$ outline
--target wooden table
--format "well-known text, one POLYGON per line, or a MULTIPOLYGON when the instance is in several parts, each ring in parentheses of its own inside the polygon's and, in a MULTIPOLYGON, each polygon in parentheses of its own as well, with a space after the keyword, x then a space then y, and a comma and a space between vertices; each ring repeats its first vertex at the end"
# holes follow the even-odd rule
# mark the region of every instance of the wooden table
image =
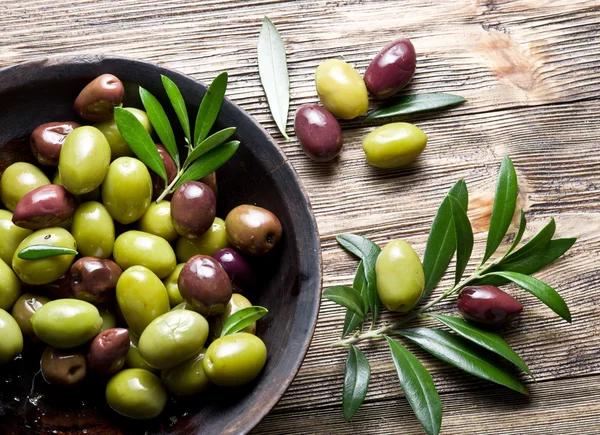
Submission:
MULTIPOLYGON (((399 237, 410 242, 421 256, 435 210, 453 181, 464 176, 471 193, 469 212, 476 232, 476 246, 471 268, 482 255, 497 169, 504 153, 513 157, 520 183, 520 201, 531 223, 528 238, 552 216, 556 217, 558 237, 579 237, 574 248, 553 266, 536 275, 557 287, 571 308, 574 323, 568 325, 526 293, 517 293, 526 308, 520 320, 504 334, 536 375, 537 384, 523 377, 531 393, 529 398, 463 374, 416 351, 432 373, 444 404, 443 434, 535 434, 600 433, 599 285, 600 229, 600 0, 392 0, 301 1, 269 0, 229 1, 152 0, 5 0, 0 3, 0 67, 53 54, 113 54, 139 58, 173 68, 207 83, 224 69, 231 75, 228 97, 255 116, 277 140, 300 175, 311 198, 321 235, 326 286, 350 283, 357 262, 338 247, 334 235, 345 231, 365 235, 382 244, 399 237), (256 46, 263 14, 269 16, 279 28, 286 45, 291 83, 290 125, 297 105, 317 102, 313 74, 318 64, 329 57, 344 58, 362 73, 374 55, 388 42, 400 36, 411 37, 418 52, 418 69, 409 92, 457 92, 470 102, 449 112, 409 118, 429 135, 429 143, 418 163, 404 170, 380 172, 365 164, 360 141, 372 127, 345 129, 345 149, 340 159, 329 165, 315 164, 304 155, 295 139, 286 143, 274 127, 258 77, 256 46)), ((255 430, 255 434, 355 433, 423 433, 398 386, 386 347, 380 342, 362 347, 372 364, 373 376, 366 402, 351 423, 344 423, 340 407, 345 353, 327 347, 340 336, 344 312, 337 305, 324 301, 313 342, 301 371, 281 402, 255 430)), ((439 305, 440 312, 453 313, 455 304, 451 300, 439 305)))

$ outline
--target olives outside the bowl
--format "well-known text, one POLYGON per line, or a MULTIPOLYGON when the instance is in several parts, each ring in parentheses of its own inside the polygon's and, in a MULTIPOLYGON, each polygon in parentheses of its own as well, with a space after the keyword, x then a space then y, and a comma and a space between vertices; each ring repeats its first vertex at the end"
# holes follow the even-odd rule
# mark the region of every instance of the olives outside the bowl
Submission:
POLYGON ((492 325, 502 325, 510 321, 519 315, 522 311, 523 307, 521 303, 511 296, 497 287, 489 285, 467 287, 463 288, 460 293, 457 302, 458 311, 466 318, 472 321, 483 324, 492 325))
MULTIPOLYGON (((111 119, 94 124, 94 126, 101 131, 107 140, 111 149, 111 159, 114 160, 120 157, 130 157, 134 155, 133 151, 131 149, 120 133, 115 120, 111 116, 111 119)), ((148 134, 152 134, 153 130, 150 121, 146 112, 136 108, 126 107, 125 110, 131 113, 141 122, 148 134)))
POLYGON ((12 220, 12 212, 5 210, 0 210, 0 239, 3 243, 0 243, 0 259, 9 265, 12 263, 12 258, 19 244, 28 236, 32 234, 32 230, 25 229, 15 225, 12 220))
POLYGON ((211 226, 203 235, 195 239, 189 239, 181 236, 177 241, 175 247, 176 254, 178 262, 185 262, 195 255, 207 255, 211 256, 220 250, 229 246, 226 230, 225 223, 221 218, 216 217, 211 226))
POLYGON ((250 265, 238 251, 232 248, 224 248, 212 255, 223 267, 227 273, 234 287, 237 291, 242 292, 252 286, 254 279, 250 265))
POLYGON ((209 316, 223 313, 232 295, 232 286, 228 276, 224 269, 214 258, 203 255, 196 255, 186 262, 180 273, 178 280, 179 290, 184 299, 192 305, 193 309, 204 316, 209 316))
POLYGON ((122 273, 122 269, 114 262, 108 259, 100 259, 92 257, 82 257, 73 264, 70 269, 71 289, 72 294, 75 298, 89 302, 95 305, 104 304, 111 302, 115 299, 116 285, 122 273))
POLYGON ((401 38, 390 43, 381 50, 372 61, 368 67, 364 75, 364 81, 370 94, 376 98, 384 99, 393 96, 410 82, 416 70, 416 54, 414 46, 409 39, 401 38))
POLYGON ((74 104, 74 109, 78 116, 88 121, 94 122, 107 120, 113 118, 114 108, 122 103, 123 98, 125 91, 123 84, 117 77, 111 74, 103 74, 96 78, 82 89, 77 97, 74 104))
POLYGON ((343 143, 343 137, 341 128, 338 122, 332 114, 325 109, 315 104, 307 104, 299 107, 296 112, 294 122, 294 127, 298 140, 304 151, 312 160, 319 162, 323 162, 332 160, 340 153, 343 143))
POLYGON ((101 374, 113 374, 120 370, 124 365, 126 356, 128 352, 130 344, 129 331, 124 328, 113 328, 102 331, 94 338, 90 344, 87 356, 87 363, 90 371, 101 374))
POLYGON ((71 122, 50 122, 38 126, 32 133, 30 137, 30 145, 33 155, 42 166, 58 166, 60 152, 65 139, 74 129, 80 127, 79 123, 71 122))
POLYGON ((0 309, 0 337, 3 337, 0 341, 0 364, 4 364, 13 360, 16 356, 20 354, 23 349, 23 335, 16 321, 7 311, 0 309))
POLYGON ((106 399, 110 407, 118 413, 127 417, 135 419, 149 419, 158 416, 163 410, 166 404, 167 398, 167 394, 158 377, 152 373, 146 370, 133 368, 124 370, 119 372, 110 379, 106 388, 106 399))
POLYGON ((399 122, 384 125, 375 129, 364 138, 362 147, 367 160, 373 166, 381 168, 398 168, 406 166, 416 160, 424 150, 426 146, 428 138, 424 132, 416 126, 412 124, 399 122))
POLYGON ((20 281, 10 266, 0 259, 0 309, 10 311, 17 299, 20 298, 22 286, 20 281))
POLYGON ((145 233, 140 231, 132 230, 121 234, 115 241, 113 255, 115 262, 124 270, 130 267, 140 265, 148 268, 161 279, 166 278, 174 269, 176 265, 176 259, 175 254, 172 248, 166 240, 153 234, 145 233))
POLYGON ((22 332, 23 336, 30 339, 37 340, 31 321, 32 316, 46 303, 50 302, 49 298, 42 295, 30 293, 25 293, 18 298, 12 308, 11 314, 17 323, 22 332))
POLYGON ((72 216, 77 206, 77 199, 61 185, 48 184, 37 188, 22 197, 16 205, 12 218, 15 225, 25 228, 35 230, 55 226, 59 224, 72 216))
POLYGON ((40 169, 33 165, 25 162, 18 162, 12 164, 4 170, 0 179, 0 199, 9 211, 14 211, 17 204, 22 197, 38 187, 51 184, 49 179, 40 169))
POLYGON ((368 93, 363 79, 357 71, 347 63, 337 59, 329 59, 320 64, 315 73, 315 77, 316 89, 321 102, 326 109, 337 117, 349 120, 365 114, 368 108, 368 93))
POLYGON ((87 372, 87 368, 85 355, 81 352, 73 349, 59 349, 48 346, 42 354, 41 363, 41 370, 45 380, 50 384, 66 387, 72 386, 80 383, 85 379, 87 372))
POLYGON ((212 189, 203 183, 194 181, 189 181, 180 185, 174 193, 171 202, 171 214, 174 226, 177 232, 182 236, 188 238, 197 238, 201 236, 210 229, 216 216, 216 197, 212 189))
POLYGON ((282 232, 282 227, 278 218, 271 212, 261 207, 250 205, 240 205, 230 211, 226 218, 225 223, 228 239, 232 246, 244 254, 253 256, 264 255, 275 247, 281 238, 282 232))
POLYGON ((115 238, 115 225, 110 215, 104 206, 100 202, 90 201, 81 204, 75 211, 72 218, 71 233, 76 241, 79 254, 98 258, 107 258, 111 256, 113 250, 115 238))

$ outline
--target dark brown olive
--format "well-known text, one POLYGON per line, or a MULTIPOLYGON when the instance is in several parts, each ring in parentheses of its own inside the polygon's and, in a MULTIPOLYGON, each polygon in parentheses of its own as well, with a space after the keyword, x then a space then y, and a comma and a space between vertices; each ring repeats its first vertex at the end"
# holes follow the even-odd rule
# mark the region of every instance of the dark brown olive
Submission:
POLYGON ((282 227, 278 218, 271 212, 263 208, 251 205, 240 205, 229 212, 225 222, 228 239, 232 246, 239 250, 244 254, 253 255, 263 255, 270 251, 280 240, 282 233, 282 227))
POLYGON ((50 283, 43 286, 47 291, 51 298, 56 299, 63 299, 72 297, 71 286, 71 280, 70 273, 68 272, 56 280, 50 283))
POLYGON ((228 275, 235 289, 241 293, 251 287, 253 282, 253 273, 248 263, 239 252, 232 248, 225 248, 216 252, 213 256, 223 267, 228 275))
POLYGON ((48 346, 42 355, 41 362, 41 369, 45 380, 50 384, 65 386, 71 386, 80 383, 85 378, 87 371, 85 355, 82 353, 72 349, 58 349, 48 346))
MULTIPOLYGON (((171 183, 177 175, 177 167, 173 159, 168 152, 164 146, 160 144, 156 144, 159 154, 164 164, 166 172, 168 182, 171 183)), ((153 186, 153 198, 158 198, 163 192, 165 188, 165 182, 159 175, 152 171, 150 172, 153 186)))
POLYGON ((115 300, 117 282, 122 273, 122 269, 116 263, 111 260, 92 257, 83 257, 78 260, 71 266, 70 273, 71 292, 74 297, 96 305, 101 304, 108 303, 115 300))
POLYGON ((364 81, 370 94, 376 98, 387 98, 395 94, 410 82, 416 70, 416 53, 413 45, 408 39, 402 38, 390 43, 381 50, 369 65, 364 75, 364 81))
POLYGON ((124 328, 112 328, 100 332, 92 341, 90 345, 87 357, 87 363, 90 371, 102 374, 113 374, 120 370, 124 364, 126 356, 130 346, 130 342, 129 331, 124 328))
POLYGON ((458 311, 466 318, 475 322, 492 325, 501 325, 506 323, 519 315, 522 311, 523 307, 521 303, 511 296, 498 288, 490 285, 466 287, 460 292, 457 302, 458 311))
POLYGON ((175 191, 171 200, 171 215, 174 227, 181 236, 188 238, 198 238, 210 229, 216 216, 216 196, 210 187, 203 183, 195 181, 189 181, 182 184, 175 191))
POLYGON ((295 114, 294 127, 299 142, 308 157, 318 162, 323 162, 332 160, 339 154, 342 148, 343 142, 342 130, 337 120, 330 112, 316 104, 307 104, 299 107, 295 114))
POLYGON ((47 297, 30 293, 25 293, 18 298, 12 308, 11 314, 16 321, 25 337, 38 341, 33 330, 31 322, 31 318, 35 312, 45 304, 50 301, 47 297))
POLYGON ((62 146, 65 139, 68 134, 80 125, 74 122, 50 122, 38 126, 32 133, 30 137, 30 146, 33 154, 40 164, 46 166, 58 166, 59 157, 62 146))
POLYGON ((193 309, 204 316, 214 315, 223 313, 232 295, 232 286, 229 278, 226 272, 219 262, 210 256, 200 255, 196 255, 189 259, 185 264, 180 273, 178 280, 178 285, 181 296, 192 305, 193 309))
POLYGON ((35 230, 52 227, 57 225, 72 216, 78 204, 75 196, 70 193, 61 185, 50 184, 38 187, 25 195, 20 199, 15 208, 12 219, 13 223, 20 227, 35 230))
POLYGON ((124 87, 122 82, 116 76, 109 74, 103 74, 92 81, 82 90, 76 99, 74 105, 74 109, 78 116, 86 120, 94 122, 108 120, 113 118, 114 108, 122 103, 124 92, 124 87))
POLYGON ((212 172, 199 180, 201 182, 205 184, 211 188, 216 196, 218 196, 218 189, 216 176, 216 172, 212 172))

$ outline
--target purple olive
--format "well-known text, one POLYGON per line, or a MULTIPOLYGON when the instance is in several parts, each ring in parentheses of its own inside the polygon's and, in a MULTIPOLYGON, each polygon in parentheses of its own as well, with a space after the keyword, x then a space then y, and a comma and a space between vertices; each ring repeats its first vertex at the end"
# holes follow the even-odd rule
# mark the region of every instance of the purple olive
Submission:
POLYGON ((475 322, 492 325, 501 325, 511 320, 517 316, 522 312, 523 307, 521 303, 511 296, 498 288, 490 285, 466 287, 460 292, 457 303, 458 311, 466 318, 475 322))
MULTIPOLYGON (((168 183, 171 183, 177 175, 177 167, 173 159, 168 152, 164 146, 160 144, 156 144, 159 154, 164 164, 166 172, 168 183)), ((159 175, 152 171, 151 170, 151 175, 153 187, 153 198, 157 198, 161 195, 165 188, 165 182, 159 175)))
POLYGON ((180 185, 175 192, 171 200, 171 216, 173 224, 177 232, 182 236, 188 238, 198 238, 210 229, 216 216, 216 197, 213 191, 210 187, 203 183, 195 181, 189 181, 180 185))
POLYGON ((340 153, 343 143, 343 139, 341 127, 335 117, 327 110, 315 104, 307 104, 299 107, 296 112, 294 123, 295 132, 299 142, 306 154, 315 161, 320 162, 329 161, 333 159, 340 153))
POLYGON ((217 195, 218 197, 218 188, 217 183, 216 174, 217 173, 213 172, 198 180, 201 182, 209 186, 213 191, 216 197, 217 195))
POLYGON ((94 122, 108 120, 113 118, 114 108, 122 103, 124 92, 124 87, 122 82, 116 76, 109 74, 103 74, 92 81, 82 90, 76 99, 74 105, 74 109, 78 116, 86 120, 94 122))
POLYGON ((12 219, 14 224, 20 227, 34 230, 52 227, 69 218, 74 212, 77 206, 77 201, 74 195, 68 192, 63 186, 54 184, 41 186, 28 193, 20 199, 15 208, 12 219))
POLYGON ((74 297, 96 305, 110 302, 115 300, 116 288, 117 282, 122 273, 122 269, 113 261, 106 259, 100 259, 92 257, 83 257, 78 260, 71 266, 70 273, 70 280, 71 292, 74 297))
POLYGON ((32 133, 30 139, 30 146, 33 154, 40 164, 46 166, 58 166, 60 152, 64 141, 68 134, 80 125, 74 122, 50 122, 38 126, 32 133))
POLYGON ((87 363, 90 371, 102 374, 113 374, 118 371, 123 367, 130 345, 129 331, 124 328, 112 328, 100 332, 91 342, 87 356, 87 363))
POLYGON ((243 290, 249 288, 253 282, 253 276, 251 268, 247 262, 239 252, 232 248, 225 248, 216 252, 213 256, 221 265, 228 275, 234 287, 239 290, 243 290))
POLYGON ((178 280, 178 285, 181 296, 192 305, 193 310, 205 316, 209 316, 223 313, 232 295, 232 286, 229 277, 224 269, 219 262, 210 256, 200 255, 196 255, 189 259, 185 264, 180 273, 178 280))
POLYGON ((387 98, 395 94, 410 82, 416 70, 416 53, 413 45, 408 39, 402 38, 392 42, 382 49, 373 60, 368 67, 364 75, 364 80, 370 94, 376 98, 382 99, 387 98))

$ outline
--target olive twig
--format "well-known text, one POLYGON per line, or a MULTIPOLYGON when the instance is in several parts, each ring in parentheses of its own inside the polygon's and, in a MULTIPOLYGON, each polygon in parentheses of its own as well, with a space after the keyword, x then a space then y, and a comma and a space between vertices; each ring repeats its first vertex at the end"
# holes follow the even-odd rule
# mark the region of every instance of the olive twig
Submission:
POLYGON ((165 198, 174 187, 180 178, 186 168, 184 166, 177 174, 174 178, 172 182, 170 183, 156 200, 156 203, 158 203, 165 198))

